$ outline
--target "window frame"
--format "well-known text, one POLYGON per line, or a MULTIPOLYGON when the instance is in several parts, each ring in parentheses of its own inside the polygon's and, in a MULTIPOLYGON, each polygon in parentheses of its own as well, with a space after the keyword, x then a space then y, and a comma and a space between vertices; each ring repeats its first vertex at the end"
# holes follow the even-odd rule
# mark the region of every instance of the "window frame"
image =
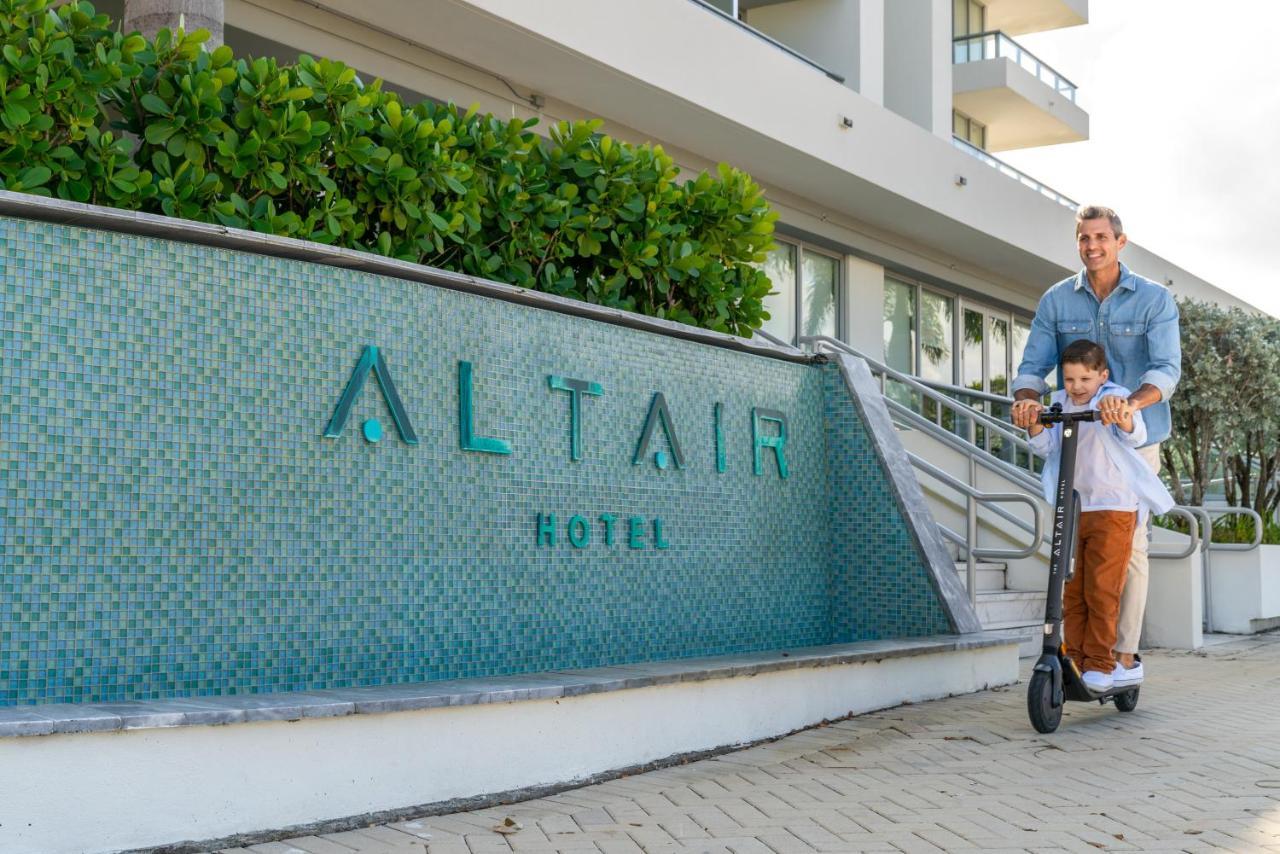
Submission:
MULTIPOLYGON (((886 283, 891 280, 914 290, 914 312, 912 320, 913 349, 910 375, 924 381, 920 370, 923 356, 923 294, 927 293, 950 301, 952 308, 951 330, 952 342, 951 378, 948 384, 960 389, 964 314, 965 309, 976 311, 984 317, 983 356, 983 392, 988 391, 991 378, 989 325, 992 318, 1007 322, 1006 333, 1007 382, 1011 384, 1016 375, 1020 354, 1014 352, 1014 327, 1019 322, 1030 327, 1034 314, 1024 314, 1016 310, 998 307, 956 291, 950 291, 932 284, 927 284, 908 275, 886 269, 885 274, 886 283)), ((882 336, 881 347, 885 344, 882 336)))
POLYGON ((805 241, 788 236, 775 236, 775 244, 792 246, 795 250, 794 277, 792 284, 792 307, 795 320, 795 331, 788 344, 798 347, 798 338, 803 334, 805 319, 803 292, 804 264, 806 252, 834 261, 835 277, 833 284, 833 295, 835 322, 834 338, 844 342, 845 327, 843 313, 845 301, 845 255, 819 248, 805 241))

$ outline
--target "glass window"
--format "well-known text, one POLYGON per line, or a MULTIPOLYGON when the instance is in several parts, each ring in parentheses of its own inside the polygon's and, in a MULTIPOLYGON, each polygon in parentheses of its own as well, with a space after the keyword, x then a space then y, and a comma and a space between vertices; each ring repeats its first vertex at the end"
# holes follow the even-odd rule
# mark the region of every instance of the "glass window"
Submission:
POLYGON ((953 134, 975 146, 986 150, 986 126, 958 111, 953 109, 953 134))
POLYGON ((950 384, 954 383, 954 358, 953 299, 925 290, 920 292, 920 344, 919 375, 925 379, 950 384))
POLYGON ((802 271, 802 302, 801 307, 802 327, 806 336, 821 335, 835 337, 837 332, 836 315, 836 297, 838 281, 838 259, 806 250, 803 254, 802 271))
POLYGON ((989 391, 994 394, 1008 395, 1008 330, 1009 324, 1008 320, 1001 318, 991 318, 989 353, 989 391))
POLYGON ((961 364, 961 386, 977 390, 984 390, 983 352, 985 315, 978 311, 967 309, 963 312, 962 332, 964 337, 961 364))
POLYGON ((886 277, 883 317, 885 363, 893 368, 908 373, 914 373, 915 341, 915 309, 916 287, 886 277))
POLYGON ((958 37, 979 33, 985 31, 985 7, 976 0, 953 0, 953 36, 958 37))
POLYGON ((986 127, 982 124, 969 118, 968 125, 969 125, 968 140, 971 144, 985 150, 986 146, 986 127))
POLYGON ((772 316, 762 325, 764 331, 785 342, 794 343, 796 335, 796 246, 780 242, 776 248, 770 252, 764 264, 764 269, 772 284, 772 292, 764 299, 764 308, 772 316))

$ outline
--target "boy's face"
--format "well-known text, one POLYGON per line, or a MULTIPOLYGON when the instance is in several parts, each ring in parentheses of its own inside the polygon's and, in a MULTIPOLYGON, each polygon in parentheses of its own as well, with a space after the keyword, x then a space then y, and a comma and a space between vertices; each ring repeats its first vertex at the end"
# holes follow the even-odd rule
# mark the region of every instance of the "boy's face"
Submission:
POLYGON ((1065 389, 1072 402, 1078 405, 1088 403, 1109 377, 1108 369, 1095 370, 1078 363, 1068 363, 1063 363, 1063 376, 1065 389))

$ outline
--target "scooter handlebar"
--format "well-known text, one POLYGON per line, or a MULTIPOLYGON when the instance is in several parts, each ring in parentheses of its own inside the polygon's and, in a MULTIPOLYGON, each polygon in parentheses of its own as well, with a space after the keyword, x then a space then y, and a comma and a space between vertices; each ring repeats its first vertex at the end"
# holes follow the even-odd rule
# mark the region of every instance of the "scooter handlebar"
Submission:
POLYGON ((1094 410, 1075 412, 1063 412, 1060 404, 1055 404, 1047 410, 1043 410, 1040 414, 1038 420, 1040 424, 1044 425, 1058 423, 1068 423, 1089 422, 1101 420, 1100 413, 1094 410))

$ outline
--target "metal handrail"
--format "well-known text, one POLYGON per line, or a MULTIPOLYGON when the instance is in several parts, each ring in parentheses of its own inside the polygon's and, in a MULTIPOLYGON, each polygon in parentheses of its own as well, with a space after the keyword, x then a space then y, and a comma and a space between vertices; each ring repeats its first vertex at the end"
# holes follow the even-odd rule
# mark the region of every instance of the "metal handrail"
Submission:
POLYGON ((1260 546, 1264 531, 1264 523, 1261 516, 1254 509, 1246 507, 1206 507, 1202 508, 1211 520, 1214 513, 1221 516, 1234 515, 1243 515, 1251 517, 1254 521, 1254 536, 1251 543, 1211 543, 1210 547, 1222 551, 1250 551, 1260 546))
MULTIPOLYGON (((976 426, 981 425, 986 431, 987 452, 990 453, 992 433, 1012 444, 1016 450, 1026 452, 1029 465, 1035 466, 1033 460, 1038 456, 1032 448, 1024 433, 1008 423, 992 417, 943 393, 934 390, 921 383, 918 378, 893 368, 860 352, 846 343, 825 335, 801 336, 799 342, 820 348, 824 346, 862 359, 878 378, 882 395, 886 390, 886 377, 937 404, 935 423, 942 430, 942 409, 948 409, 966 428, 966 439, 968 444, 978 447, 976 426)), ((893 400, 886 396, 886 401, 893 400)), ((1033 467, 1030 474, 1035 474, 1033 467)))
POLYGON ((1074 83, 1002 31, 996 30, 954 37, 953 42, 953 62, 957 64, 999 58, 1008 58, 1054 90, 1063 94, 1074 103, 1077 88, 1074 83), (980 55, 975 57, 972 50, 975 45, 979 46, 980 55), (1024 60, 1031 60, 1029 66, 1024 60))
POLYGON ((1074 210, 1079 206, 1077 202, 1049 186, 1012 166, 1006 162, 990 154, 983 149, 974 145, 958 135, 953 135, 953 145, 991 167, 1051 200, 1074 210))
POLYGON ((1006 405, 1011 405, 1015 402, 1013 397, 942 382, 923 378, 917 378, 921 384, 948 395, 963 395, 990 402, 1006 405))
POLYGON ((1187 520, 1189 536, 1189 541, 1187 547, 1181 551, 1161 553, 1148 550, 1148 559, 1171 559, 1178 560, 1187 558, 1203 548, 1201 538, 1197 528, 1195 512, 1203 508, 1180 506, 1175 506, 1168 511, 1167 515, 1174 515, 1183 517, 1187 520))
POLYGON ((1251 551, 1260 545, 1264 531, 1264 525, 1261 516, 1253 508, 1241 507, 1209 508, 1203 507, 1186 507, 1186 509, 1200 518, 1203 532, 1201 549, 1202 555, 1202 597, 1204 630, 1211 633, 1214 629, 1212 614, 1212 581, 1211 552, 1215 549, 1222 551, 1251 551), (1247 515, 1254 519, 1254 537, 1252 543, 1213 543, 1213 512, 1222 515, 1247 515))
MULTIPOLYGON (((944 526, 938 525, 943 534, 970 552, 968 543, 976 542, 976 504, 966 490, 976 491, 976 473, 979 466, 1009 480, 1031 494, 1020 499, 1034 506, 1038 523, 1042 509, 1034 500, 1042 498, 1039 476, 983 450, 973 439, 972 423, 978 420, 990 425, 994 420, 935 389, 943 384, 912 377, 866 356, 847 344, 827 336, 806 336, 799 338, 802 343, 827 346, 863 360, 874 373, 881 373, 881 391, 886 376, 954 411, 971 424, 968 441, 891 397, 884 396, 885 406, 898 421, 926 433, 967 457, 970 473, 970 485, 921 460, 920 462, 940 472, 956 484, 963 485, 965 490, 953 485, 966 496, 967 523, 973 528, 971 537, 964 539, 944 526)), ((1196 513, 1208 520, 1209 511, 1201 507, 1175 506, 1167 514, 1184 518, 1188 526, 1188 544, 1180 550, 1165 551, 1149 549, 1148 558, 1160 560, 1178 560, 1187 558, 1199 551, 1207 555, 1208 549, 1228 547, 1243 551, 1257 547, 1262 527, 1256 513, 1248 508, 1215 508, 1214 513, 1247 512, 1257 517, 1254 544, 1212 544, 1212 525, 1207 523, 1203 537, 1196 523, 1196 513)), ((1033 533, 1037 529, 993 501, 987 510, 1025 533, 1033 533)), ((1051 546, 1051 536, 1040 529, 1038 542, 1051 546)), ((975 549, 969 555, 970 563, 985 550, 975 549)), ((969 394, 973 390, 951 385, 950 389, 969 394)), ((1001 422, 994 422, 996 428, 1008 434, 1008 428, 1001 422)), ((1012 440, 1030 449, 1018 436, 1005 436, 1012 440)), ((1013 399, 984 393, 1011 404, 1013 399)), ((766 333, 758 333, 770 340, 778 341, 766 333)), ((918 457, 909 453, 914 465, 918 457)))
POLYGON ((897 401, 885 397, 885 403, 890 412, 900 416, 900 420, 912 427, 926 433, 960 453, 967 455, 974 451, 981 452, 976 458, 978 465, 998 475, 1014 481, 1023 488, 1035 494, 1040 494, 1040 481, 1037 475, 1015 466, 1004 460, 982 451, 951 431, 937 425, 932 421, 897 401))
POLYGON ((1032 497, 1023 493, 1007 493, 987 492, 976 489, 912 453, 908 453, 908 457, 913 466, 931 476, 965 496, 967 527, 967 536, 964 545, 966 556, 966 579, 971 604, 976 604, 976 561, 981 558, 990 559, 1019 559, 1029 557, 1037 552, 1045 536, 1042 509, 1032 497), (977 528, 976 503, 1014 502, 1026 504, 1031 510, 1034 518, 1034 527, 1030 544, 1022 549, 1006 549, 984 548, 977 546, 977 528))

